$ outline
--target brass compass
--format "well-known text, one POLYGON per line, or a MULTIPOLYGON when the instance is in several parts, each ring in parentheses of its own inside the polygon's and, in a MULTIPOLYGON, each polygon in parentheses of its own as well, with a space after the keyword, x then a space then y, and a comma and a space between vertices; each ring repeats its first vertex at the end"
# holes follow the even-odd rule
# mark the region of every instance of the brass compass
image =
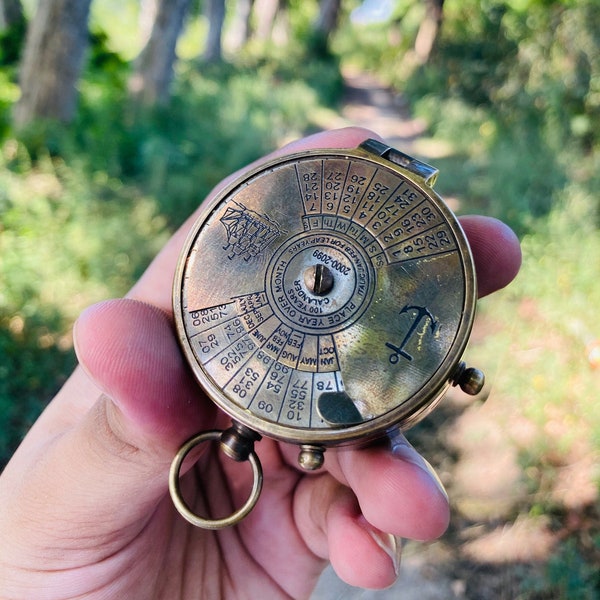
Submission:
POLYGON ((473 324, 476 299, 475 272, 468 244, 456 217, 432 188, 438 170, 377 141, 369 139, 354 150, 311 150, 278 158, 242 176, 206 206, 189 235, 175 275, 173 299, 176 327, 182 350, 199 383, 213 401, 234 420, 230 430, 204 432, 188 441, 175 457, 170 474, 170 493, 181 515, 198 526, 215 529, 236 523, 254 507, 262 484, 261 466, 252 445, 263 436, 300 445, 299 464, 308 471, 322 466, 326 447, 369 442, 398 428, 409 428, 432 410, 450 385, 460 385, 465 392, 476 395, 483 386, 483 373, 460 362, 473 324), (179 479, 182 460, 195 445, 218 439, 224 452, 236 461, 249 459, 254 472, 254 487, 246 504, 228 518, 213 519, 193 514, 180 494, 179 479))

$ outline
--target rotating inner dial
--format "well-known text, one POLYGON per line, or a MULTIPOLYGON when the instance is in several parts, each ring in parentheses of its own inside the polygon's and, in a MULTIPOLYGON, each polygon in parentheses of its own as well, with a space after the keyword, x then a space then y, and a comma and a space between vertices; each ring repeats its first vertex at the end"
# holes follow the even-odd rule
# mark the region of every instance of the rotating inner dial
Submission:
POLYGON ((293 329, 307 334, 334 333, 340 331, 355 322, 367 308, 373 295, 374 269, 369 259, 354 241, 338 234, 327 232, 314 233, 308 232, 293 237, 275 253, 266 271, 265 288, 269 302, 280 319, 290 325, 293 329))

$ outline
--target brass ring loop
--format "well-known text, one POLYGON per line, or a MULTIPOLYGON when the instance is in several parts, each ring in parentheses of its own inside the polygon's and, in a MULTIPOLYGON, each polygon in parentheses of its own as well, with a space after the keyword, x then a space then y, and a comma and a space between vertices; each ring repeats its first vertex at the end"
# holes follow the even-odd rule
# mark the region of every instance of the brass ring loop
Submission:
POLYGON ((236 524, 249 514, 257 502, 262 488, 263 476, 261 464, 255 451, 251 451, 248 456, 254 474, 253 485, 249 497, 242 507, 227 517, 216 519, 208 519, 195 514, 189 507, 183 498, 180 487, 180 470, 183 462, 188 453, 199 444, 208 441, 215 441, 219 440, 223 431, 213 430, 200 433, 187 441, 178 451, 171 465, 169 476, 169 488, 172 500, 179 513, 190 523, 201 528, 215 530, 222 529, 236 524))

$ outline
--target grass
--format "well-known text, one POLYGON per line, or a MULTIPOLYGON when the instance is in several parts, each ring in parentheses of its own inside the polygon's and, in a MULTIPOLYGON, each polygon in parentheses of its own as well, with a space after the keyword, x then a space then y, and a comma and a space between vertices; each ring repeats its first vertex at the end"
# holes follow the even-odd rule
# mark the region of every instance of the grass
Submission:
MULTIPOLYGON (((7 126, 0 141, 0 355, 0 467, 7 461, 21 438, 76 364, 70 334, 72 324, 83 308, 99 300, 123 295, 178 225, 200 204, 213 186, 230 173, 267 153, 286 139, 296 137, 312 127, 311 116, 335 100, 341 83, 335 62, 307 61, 299 55, 296 63, 250 56, 238 66, 224 64, 199 71, 195 62, 181 63, 170 106, 143 114, 133 114, 126 93, 127 65, 108 48, 106 36, 96 35, 89 68, 81 83, 80 106, 75 124, 69 128, 49 123, 36 123, 16 139, 7 126)), ((9 112, 14 96, 14 84, 0 96, 0 123, 9 123, 9 112)))
POLYGON ((4 143, 0 164, 0 211, 2 215, 0 277, 0 352, 3 358, 0 371, 0 463, 5 460, 51 396, 65 379, 74 364, 70 330, 73 321, 85 306, 104 298, 123 294, 167 238, 166 220, 157 212, 155 203, 136 189, 99 173, 90 178, 58 158, 39 156, 34 165, 25 147, 14 139, 4 143))
POLYGON ((539 121, 525 119, 513 128, 507 128, 501 116, 484 106, 471 106, 468 100, 432 94, 412 99, 416 113, 429 123, 431 136, 444 142, 447 155, 435 161, 442 174, 436 187, 442 195, 458 198, 461 211, 488 214, 506 221, 520 234, 524 262, 518 278, 505 290, 480 302, 479 316, 486 334, 470 348, 473 363, 483 368, 492 382, 494 405, 503 407, 497 418, 518 458, 526 496, 515 494, 514 517, 543 518, 559 541, 546 564, 514 571, 523 599, 563 598, 569 600, 600 597, 600 581, 597 574, 600 533, 600 406, 597 399, 600 386, 600 327, 597 316, 600 299, 599 269, 600 263, 600 186, 598 149, 583 148, 569 135, 559 143, 545 132, 539 121))
POLYGON ((566 189, 563 200, 538 227, 523 238, 524 265, 518 279, 497 302, 493 297, 482 303, 485 317, 493 321, 510 325, 489 336, 480 351, 491 359, 504 349, 508 355, 505 363, 494 379, 495 393, 513 401, 512 408, 534 423, 538 431, 537 442, 545 455, 554 451, 567 456, 574 444, 585 442, 590 450, 600 452, 600 408, 596 400, 597 391, 600 387, 600 365, 592 351, 600 341, 600 331, 596 316, 600 300, 597 267, 600 263, 600 241, 595 224, 596 199, 576 189, 566 189), (549 437, 548 423, 554 419, 563 425, 549 437))

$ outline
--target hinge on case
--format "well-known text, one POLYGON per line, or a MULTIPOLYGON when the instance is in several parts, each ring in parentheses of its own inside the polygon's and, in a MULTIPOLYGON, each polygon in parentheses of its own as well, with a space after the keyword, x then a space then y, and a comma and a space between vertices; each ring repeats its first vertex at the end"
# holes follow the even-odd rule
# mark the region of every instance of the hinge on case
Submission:
POLYGON ((406 169, 424 181, 429 187, 433 187, 437 179, 439 173, 438 169, 428 164, 418 160, 400 151, 374 139, 366 139, 359 147, 406 169))

